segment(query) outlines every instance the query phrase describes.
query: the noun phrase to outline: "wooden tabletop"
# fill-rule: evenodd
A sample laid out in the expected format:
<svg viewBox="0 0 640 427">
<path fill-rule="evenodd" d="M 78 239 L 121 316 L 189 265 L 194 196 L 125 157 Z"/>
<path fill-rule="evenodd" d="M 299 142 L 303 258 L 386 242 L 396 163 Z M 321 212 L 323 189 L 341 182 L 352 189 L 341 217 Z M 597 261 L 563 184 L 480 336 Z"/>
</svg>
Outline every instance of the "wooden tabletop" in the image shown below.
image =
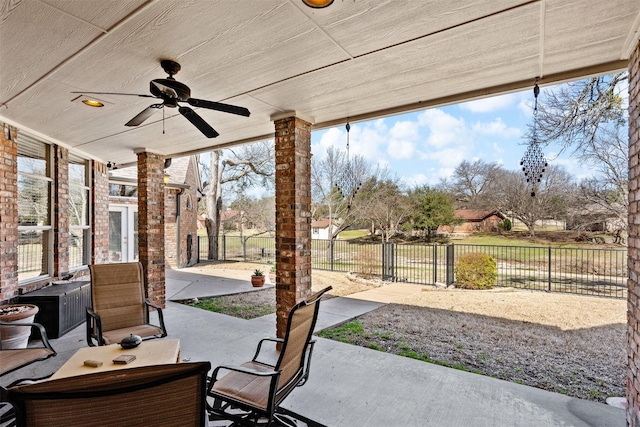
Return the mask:
<svg viewBox="0 0 640 427">
<path fill-rule="evenodd" d="M 156 340 L 143 341 L 138 347 L 131 349 L 124 349 L 118 344 L 114 344 L 106 346 L 86 347 L 80 349 L 57 371 L 49 379 L 54 379 L 87 374 L 98 372 L 153 365 L 175 363 L 179 362 L 179 358 L 180 348 L 178 339 L 154 339 Z M 135 355 L 136 359 L 127 364 L 117 364 L 113 363 L 113 359 L 123 354 L 128 355 Z M 93 360 L 102 362 L 102 366 L 94 367 L 84 365 L 84 360 Z"/>
</svg>

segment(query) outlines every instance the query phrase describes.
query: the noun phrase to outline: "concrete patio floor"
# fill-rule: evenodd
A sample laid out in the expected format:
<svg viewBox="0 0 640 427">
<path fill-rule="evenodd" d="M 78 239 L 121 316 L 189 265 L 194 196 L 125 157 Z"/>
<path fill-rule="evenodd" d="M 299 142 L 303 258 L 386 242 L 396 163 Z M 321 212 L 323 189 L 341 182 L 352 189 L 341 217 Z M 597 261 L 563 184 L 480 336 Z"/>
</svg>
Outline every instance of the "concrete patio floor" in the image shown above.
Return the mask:
<svg viewBox="0 0 640 427">
<path fill-rule="evenodd" d="M 290 394 L 283 407 L 326 426 L 500 426 L 594 426 L 602 427 L 626 425 L 624 410 L 607 405 L 569 397 L 559 394 L 373 350 L 319 338 L 313 355 L 311 375 L 308 383 Z M 180 339 L 182 361 L 208 360 L 215 366 L 222 364 L 238 364 L 250 359 L 260 338 L 275 335 L 275 315 L 249 320 L 245 320 L 206 311 L 171 301 L 249 291 L 253 290 L 245 272 L 227 273 L 223 276 L 213 276 L 197 268 L 167 271 L 167 305 L 164 313 L 169 336 Z M 362 292 L 351 297 L 335 298 L 322 302 L 318 329 L 341 323 L 389 302 L 414 289 L 415 285 L 391 284 L 379 289 Z M 59 338 L 51 340 L 59 356 L 26 367 L 0 379 L 0 384 L 5 385 L 18 378 L 42 376 L 55 371 L 79 348 L 86 346 L 84 324 Z"/>
</svg>

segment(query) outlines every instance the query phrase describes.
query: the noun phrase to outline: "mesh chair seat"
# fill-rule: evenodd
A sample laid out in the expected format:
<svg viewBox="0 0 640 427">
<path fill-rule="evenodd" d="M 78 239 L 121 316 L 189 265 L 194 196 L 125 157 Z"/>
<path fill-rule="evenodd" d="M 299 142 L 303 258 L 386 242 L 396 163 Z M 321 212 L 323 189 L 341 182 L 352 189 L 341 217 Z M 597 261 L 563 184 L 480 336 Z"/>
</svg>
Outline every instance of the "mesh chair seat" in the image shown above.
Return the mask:
<svg viewBox="0 0 640 427">
<path fill-rule="evenodd" d="M 10 372 L 36 361 L 39 361 L 55 355 L 55 351 L 49 349 L 45 347 L 39 347 L 37 348 L 16 349 L 6 350 L 2 350 L 0 357 L 2 361 L 0 368 L 0 375 Z"/>
<path fill-rule="evenodd" d="M 123 339 L 127 337 L 131 334 L 140 336 L 141 337 L 152 337 L 161 336 L 163 332 L 162 328 L 153 325 L 146 324 L 142 325 L 138 325 L 109 331 L 103 331 L 102 336 L 104 344 L 107 345 L 120 343 Z"/>
</svg>

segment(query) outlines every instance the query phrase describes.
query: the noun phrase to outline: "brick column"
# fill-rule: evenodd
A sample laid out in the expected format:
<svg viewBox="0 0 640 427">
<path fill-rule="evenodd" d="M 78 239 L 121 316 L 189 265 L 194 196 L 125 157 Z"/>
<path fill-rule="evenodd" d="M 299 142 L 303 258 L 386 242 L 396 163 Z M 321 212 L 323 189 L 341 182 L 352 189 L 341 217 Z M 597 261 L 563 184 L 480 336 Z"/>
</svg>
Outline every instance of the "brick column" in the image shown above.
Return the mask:
<svg viewBox="0 0 640 427">
<path fill-rule="evenodd" d="M 17 202 L 18 198 L 17 191 L 17 130 L 6 124 L 0 123 L 1 132 L 0 137 L 0 304 L 8 302 L 18 294 L 18 207 Z"/>
<path fill-rule="evenodd" d="M 311 148 L 310 133 L 311 123 L 296 117 L 287 117 L 274 120 L 275 127 L 276 201 L 276 239 L 275 246 L 276 268 L 276 281 L 277 337 L 284 337 L 288 313 L 294 304 L 311 294 L 311 185 Z"/>
<path fill-rule="evenodd" d="M 69 196 L 68 149 L 57 145 L 53 145 L 54 163 L 53 173 L 54 181 L 53 208 L 54 212 L 53 225 L 53 249 L 54 277 L 60 277 L 68 273 L 69 269 Z"/>
<path fill-rule="evenodd" d="M 638 283 L 640 272 L 640 165 L 640 45 L 639 42 L 630 58 L 629 67 L 629 194 L 628 221 L 629 230 L 628 247 L 628 273 L 627 348 L 628 359 L 627 370 L 627 424 L 632 427 L 640 427 L 640 301 L 640 287 Z"/>
<path fill-rule="evenodd" d="M 147 297 L 160 306 L 165 307 L 165 285 L 164 228 L 164 155 L 142 151 L 137 153 L 138 157 L 138 211 L 139 249 L 140 261 L 144 268 Z"/>
<path fill-rule="evenodd" d="M 91 216 L 92 214 L 91 227 L 92 236 L 91 245 L 91 263 L 96 264 L 109 263 L 109 196 L 108 173 L 106 164 L 94 161 L 91 161 Z"/>
</svg>

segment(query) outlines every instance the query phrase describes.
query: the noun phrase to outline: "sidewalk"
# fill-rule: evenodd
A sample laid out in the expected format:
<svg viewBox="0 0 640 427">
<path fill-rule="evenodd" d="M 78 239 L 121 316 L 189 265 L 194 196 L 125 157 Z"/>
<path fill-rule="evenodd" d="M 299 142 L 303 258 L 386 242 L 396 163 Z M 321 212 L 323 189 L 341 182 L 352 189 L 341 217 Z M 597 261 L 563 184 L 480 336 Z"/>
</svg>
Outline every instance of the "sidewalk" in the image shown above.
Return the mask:
<svg viewBox="0 0 640 427">
<path fill-rule="evenodd" d="M 313 356 L 311 375 L 308 383 L 291 394 L 282 406 L 326 426 L 336 427 L 377 426 L 435 426 L 439 427 L 476 426 L 482 427 L 509 426 L 519 427 L 560 426 L 622 427 L 626 425 L 624 410 L 543 390 L 431 364 L 374 350 L 319 338 Z M 244 272 L 226 273 L 224 277 L 195 273 L 196 269 L 167 270 L 167 304 L 165 318 L 170 337 L 180 339 L 182 360 L 210 360 L 212 365 L 241 363 L 251 358 L 259 338 L 275 335 L 275 314 L 247 321 L 169 301 L 253 290 Z M 383 287 L 345 297 L 322 301 L 318 327 L 324 328 L 347 321 L 416 290 L 416 285 L 390 284 Z M 61 338 L 51 341 L 60 355 L 44 362 L 33 364 L 1 379 L 4 386 L 15 378 L 44 375 L 58 369 L 78 348 L 86 346 L 83 324 Z"/>
</svg>

